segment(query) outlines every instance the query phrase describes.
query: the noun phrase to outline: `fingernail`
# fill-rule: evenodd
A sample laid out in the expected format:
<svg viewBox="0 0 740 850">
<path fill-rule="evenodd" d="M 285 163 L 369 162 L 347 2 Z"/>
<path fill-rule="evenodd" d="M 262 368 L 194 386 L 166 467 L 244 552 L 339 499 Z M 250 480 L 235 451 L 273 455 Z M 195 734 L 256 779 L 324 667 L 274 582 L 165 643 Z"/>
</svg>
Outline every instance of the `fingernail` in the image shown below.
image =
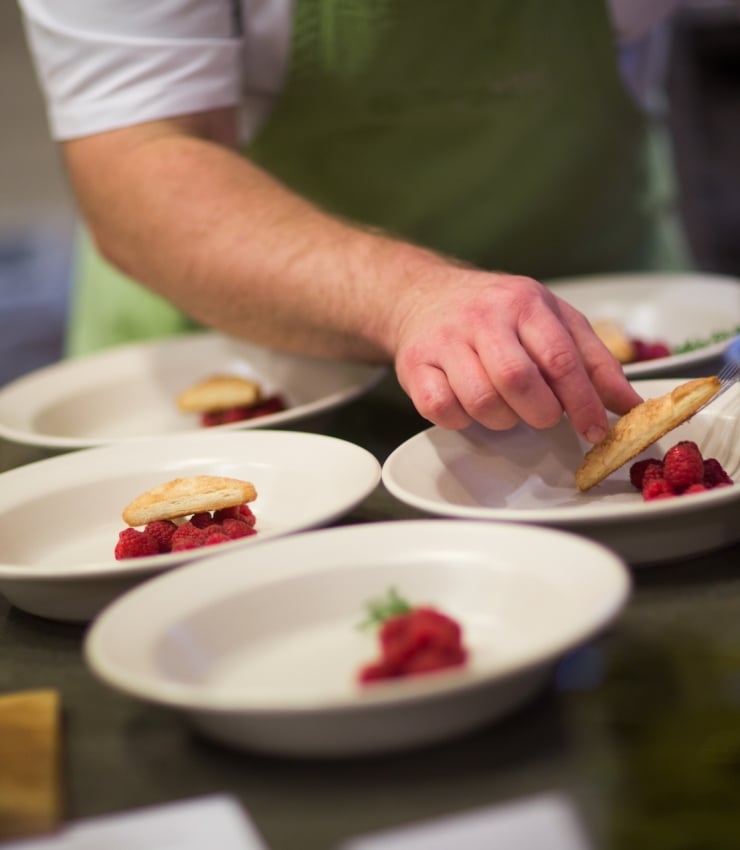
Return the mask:
<svg viewBox="0 0 740 850">
<path fill-rule="evenodd" d="M 592 444 L 595 444 L 601 441 L 606 435 L 606 431 L 600 426 L 591 426 L 586 432 L 584 436 L 587 441 Z"/>
</svg>

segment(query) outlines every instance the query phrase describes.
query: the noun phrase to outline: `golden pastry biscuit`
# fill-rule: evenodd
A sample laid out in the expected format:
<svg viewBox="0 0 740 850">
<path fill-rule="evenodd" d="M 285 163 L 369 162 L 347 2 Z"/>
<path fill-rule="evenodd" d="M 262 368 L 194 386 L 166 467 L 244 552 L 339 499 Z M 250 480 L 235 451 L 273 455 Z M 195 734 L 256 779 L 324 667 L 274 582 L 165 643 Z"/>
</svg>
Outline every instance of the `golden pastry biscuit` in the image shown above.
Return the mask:
<svg viewBox="0 0 740 850">
<path fill-rule="evenodd" d="M 211 511 L 243 504 L 254 500 L 257 494 L 253 484 L 249 482 L 227 477 L 202 475 L 174 479 L 157 486 L 136 497 L 122 512 L 123 520 L 130 526 L 139 526 L 159 520 L 173 519 L 205 511 Z"/>
<path fill-rule="evenodd" d="M 634 343 L 627 337 L 619 324 L 612 320 L 604 320 L 593 321 L 592 326 L 594 331 L 610 352 L 620 363 L 625 364 L 634 361 L 636 357 L 636 349 Z"/>
<path fill-rule="evenodd" d="M 234 375 L 220 374 L 211 376 L 195 384 L 184 391 L 177 397 L 177 406 L 181 411 L 191 413 L 201 413 L 254 405 L 261 400 L 261 389 L 259 384 L 252 380 Z"/>
<path fill-rule="evenodd" d="M 576 474 L 576 483 L 579 490 L 585 491 L 597 484 L 617 469 L 635 457 L 667 433 L 688 419 L 720 390 L 721 384 L 716 375 L 692 380 L 680 385 L 664 396 L 648 399 L 636 406 L 612 425 L 604 439 L 587 452 Z"/>
</svg>

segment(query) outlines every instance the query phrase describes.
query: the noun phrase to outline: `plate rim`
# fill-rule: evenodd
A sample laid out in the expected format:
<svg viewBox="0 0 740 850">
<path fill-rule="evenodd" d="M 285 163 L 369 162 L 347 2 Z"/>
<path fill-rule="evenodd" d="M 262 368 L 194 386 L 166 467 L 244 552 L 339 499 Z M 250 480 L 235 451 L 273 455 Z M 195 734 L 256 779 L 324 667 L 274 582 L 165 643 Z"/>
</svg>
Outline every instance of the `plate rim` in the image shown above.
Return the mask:
<svg viewBox="0 0 740 850">
<path fill-rule="evenodd" d="M 667 287 L 678 282 L 684 284 L 695 282 L 709 283 L 729 290 L 734 287 L 740 291 L 740 277 L 729 274 L 687 270 L 672 271 L 614 272 L 615 273 L 572 275 L 548 279 L 542 282 L 557 295 L 559 288 L 603 283 L 620 284 L 627 286 L 643 285 L 648 279 L 652 284 Z M 727 339 L 701 348 L 668 357 L 626 364 L 622 367 L 626 377 L 631 379 L 655 377 L 684 368 L 697 365 L 721 356 L 740 334 Z"/>
<path fill-rule="evenodd" d="M 269 715 L 282 717 L 303 716 L 331 713 L 353 713 L 389 707 L 410 701 L 441 699 L 526 675 L 542 668 L 598 633 L 614 621 L 629 600 L 633 587 L 633 577 L 624 559 L 604 545 L 561 529 L 538 527 L 526 531 L 551 540 L 562 540 L 596 560 L 612 582 L 612 596 L 596 618 L 591 611 L 578 628 L 578 635 L 570 634 L 546 651 L 528 659 L 526 663 L 511 664 L 502 671 L 481 671 L 474 673 L 467 669 L 442 671 L 434 676 L 383 683 L 357 697 L 336 698 L 325 704 L 308 702 L 290 706 L 247 706 L 235 699 L 209 700 L 194 688 L 170 683 L 158 687 L 152 676 L 123 674 L 107 665 L 101 646 L 118 618 L 125 618 L 130 608 L 135 609 L 141 598 L 169 591 L 175 598 L 177 586 L 213 572 L 237 572 L 238 567 L 229 565 L 236 553 L 223 553 L 162 575 L 132 589 L 113 601 L 94 619 L 83 640 L 83 656 L 91 671 L 110 686 L 141 699 L 192 713 L 254 717 Z M 326 538 L 363 536 L 393 529 L 396 534 L 423 534 L 432 528 L 438 532 L 455 529 L 469 540 L 471 533 L 493 539 L 508 535 L 521 536 L 523 527 L 513 524 L 500 524 L 458 519 L 410 519 L 358 524 L 311 531 L 273 540 L 261 546 L 261 557 L 265 558 L 267 549 L 290 549 L 302 544 L 319 546 Z M 161 621 L 158 631 L 151 631 L 152 643 L 177 621 L 170 607 L 167 621 Z M 269 582 L 307 574 L 291 571 L 286 575 L 270 576 Z M 180 619 L 193 611 L 189 609 L 176 612 Z M 242 579 L 249 588 L 249 578 L 242 569 Z M 250 586 L 259 587 L 264 583 L 257 578 Z M 139 633 L 136 639 L 146 644 Z"/>
<path fill-rule="evenodd" d="M 12 404 L 14 394 L 26 391 L 35 383 L 53 381 L 55 377 L 102 364 L 131 356 L 143 356 L 152 349 L 165 348 L 175 349 L 192 342 L 205 343 L 221 340 L 268 351 L 267 347 L 216 332 L 206 331 L 194 331 L 167 337 L 133 341 L 113 346 L 83 355 L 66 357 L 19 376 L 0 388 L 0 438 L 21 445 L 64 450 L 94 448 L 165 435 L 169 436 L 199 433 L 205 429 L 195 428 L 172 432 L 163 432 L 117 437 L 72 437 L 25 430 L 9 425 L 2 417 L 3 404 Z M 297 422 L 354 400 L 375 387 L 388 372 L 390 367 L 386 365 L 344 361 L 336 361 L 345 367 L 349 365 L 367 372 L 366 379 L 345 390 L 337 391 L 308 403 L 254 419 L 208 427 L 210 431 L 219 433 L 277 427 L 288 423 Z M 330 359 L 308 358 L 314 362 L 325 362 L 328 366 L 334 362 Z M 288 352 L 274 351 L 276 356 L 296 357 Z"/>
<path fill-rule="evenodd" d="M 384 461 L 381 471 L 381 482 L 394 497 L 409 506 L 433 515 L 533 525 L 553 524 L 575 530 L 596 526 L 610 526 L 626 521 L 631 523 L 650 522 L 664 515 L 677 516 L 694 512 L 697 505 L 706 510 L 738 499 L 737 482 L 734 487 L 721 487 L 702 493 L 693 494 L 691 499 L 656 500 L 649 502 L 637 501 L 633 504 L 588 504 L 588 514 L 579 515 L 578 511 L 570 508 L 549 508 L 527 510 L 512 508 L 493 508 L 481 506 L 446 505 L 411 493 L 399 484 L 392 475 L 393 466 L 411 444 L 427 439 L 432 434 L 449 432 L 437 426 L 431 426 L 410 437 L 394 449 Z M 639 393 L 643 384 L 663 385 L 662 392 L 668 392 L 676 386 L 690 379 L 684 378 L 661 377 L 636 380 L 630 382 Z M 482 429 L 480 425 L 472 425 L 467 429 Z"/>
<path fill-rule="evenodd" d="M 195 450 L 211 446 L 225 452 L 228 445 L 274 441 L 310 442 L 334 447 L 346 457 L 349 452 L 366 467 L 362 483 L 347 504 L 349 510 L 361 503 L 381 482 L 381 463 L 367 448 L 342 438 L 320 433 L 263 428 L 216 434 L 210 431 L 181 433 L 167 437 L 162 436 L 142 438 L 110 445 L 93 447 L 38 460 L 0 473 L 0 511 L 13 505 L 14 483 L 25 478 L 42 478 L 50 472 L 63 475 L 82 460 L 88 469 L 97 460 L 113 456 L 121 465 L 130 453 L 148 448 L 152 451 L 164 444 L 175 454 L 179 451 L 186 460 L 190 446 Z M 57 567 L 10 563 L 0 559 L 0 587 L 10 584 L 78 583 L 95 580 L 114 580 L 143 573 L 158 573 L 212 556 L 204 546 L 205 551 L 196 549 L 181 553 L 170 553 L 141 558 L 95 562 L 82 566 Z M 232 541 L 226 546 L 232 551 L 307 530 L 312 526 L 303 524 L 283 531 L 279 530 L 261 538 L 257 535 Z M 338 514 L 334 512 L 319 521 L 329 522 L 346 513 L 344 507 Z"/>
</svg>

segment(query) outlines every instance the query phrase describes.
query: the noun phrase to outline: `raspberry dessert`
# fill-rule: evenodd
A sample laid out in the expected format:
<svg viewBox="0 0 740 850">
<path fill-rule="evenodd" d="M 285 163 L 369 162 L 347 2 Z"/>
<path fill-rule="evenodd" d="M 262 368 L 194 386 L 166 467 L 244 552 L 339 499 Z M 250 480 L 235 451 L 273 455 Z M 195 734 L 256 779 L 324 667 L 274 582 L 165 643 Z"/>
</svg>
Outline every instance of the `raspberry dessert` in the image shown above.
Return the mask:
<svg viewBox="0 0 740 850">
<path fill-rule="evenodd" d="M 379 626 L 378 637 L 381 651 L 380 658 L 363 666 L 358 673 L 358 681 L 363 684 L 381 680 L 394 679 L 461 666 L 467 661 L 468 653 L 462 641 L 462 630 L 460 624 L 452 618 L 429 606 L 412 606 L 391 589 L 385 599 L 368 605 L 369 619 L 363 625 Z"/>
<path fill-rule="evenodd" d="M 256 498 L 256 491 L 252 482 L 221 476 L 198 475 L 165 482 L 137 496 L 122 512 L 122 517 L 129 527 L 120 532 L 114 553 L 117 560 L 195 549 L 204 546 L 216 545 L 256 534 L 256 518 L 248 503 Z"/>
<path fill-rule="evenodd" d="M 193 549 L 222 543 L 256 534 L 255 517 L 250 508 L 245 504 L 240 507 L 247 510 L 234 516 L 216 517 L 225 511 L 200 512 L 178 524 L 170 520 L 159 520 L 148 524 L 141 530 L 128 527 L 121 531 L 115 549 L 115 558 L 118 560 Z"/>
<path fill-rule="evenodd" d="M 733 485 L 733 481 L 716 458 L 704 458 L 697 444 L 692 441 L 684 440 L 677 443 L 666 451 L 662 459 L 652 458 L 635 462 L 630 468 L 630 481 L 635 488 L 640 491 L 645 502 L 702 492 L 720 487 Z"/>
</svg>

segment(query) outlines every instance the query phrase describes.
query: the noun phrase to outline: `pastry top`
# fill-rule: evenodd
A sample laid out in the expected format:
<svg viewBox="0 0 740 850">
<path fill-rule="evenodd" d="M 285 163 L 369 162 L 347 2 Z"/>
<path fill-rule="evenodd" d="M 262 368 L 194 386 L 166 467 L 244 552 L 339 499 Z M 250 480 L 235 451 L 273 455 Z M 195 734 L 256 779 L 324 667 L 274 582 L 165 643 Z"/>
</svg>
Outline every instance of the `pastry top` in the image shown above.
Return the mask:
<svg viewBox="0 0 740 850">
<path fill-rule="evenodd" d="M 612 425 L 604 439 L 589 450 L 576 473 L 576 483 L 579 490 L 585 491 L 597 484 L 617 469 L 635 457 L 667 433 L 688 419 L 720 390 L 721 384 L 716 375 L 692 380 L 678 386 L 664 396 L 648 399 L 636 406 Z"/>
<path fill-rule="evenodd" d="M 211 511 L 243 504 L 254 500 L 257 494 L 253 484 L 249 482 L 227 477 L 202 475 L 178 478 L 159 485 L 139 495 L 122 512 L 123 520 L 130 526 L 140 526 L 154 521 L 178 518 L 205 511 Z"/>
<path fill-rule="evenodd" d="M 619 362 L 624 364 L 632 362 L 636 356 L 636 351 L 634 343 L 626 335 L 619 324 L 613 320 L 603 319 L 592 322 L 592 326 L 594 331 L 610 352 Z"/>
<path fill-rule="evenodd" d="M 202 380 L 183 391 L 177 398 L 177 406 L 181 411 L 191 413 L 203 413 L 253 405 L 261 400 L 261 389 L 258 383 L 250 379 L 228 374 L 216 374 Z"/>
</svg>

